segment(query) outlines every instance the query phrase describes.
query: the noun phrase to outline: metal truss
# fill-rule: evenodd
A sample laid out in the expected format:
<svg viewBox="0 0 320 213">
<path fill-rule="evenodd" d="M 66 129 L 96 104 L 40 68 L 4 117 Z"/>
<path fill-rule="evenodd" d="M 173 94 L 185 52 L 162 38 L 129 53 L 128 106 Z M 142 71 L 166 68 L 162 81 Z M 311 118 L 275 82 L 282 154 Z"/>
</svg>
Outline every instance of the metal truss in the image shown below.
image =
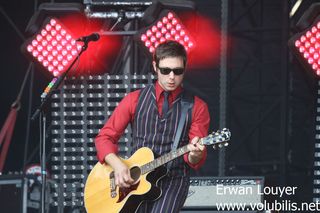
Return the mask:
<svg viewBox="0 0 320 213">
<path fill-rule="evenodd" d="M 287 74 L 287 52 L 286 48 L 287 36 L 288 16 L 287 11 L 288 5 L 286 1 L 248 0 L 234 0 L 229 2 L 228 32 L 229 38 L 228 57 L 228 123 L 233 134 L 232 146 L 228 148 L 226 164 L 226 173 L 234 175 L 279 175 L 284 178 L 285 172 L 287 133 L 287 101 L 288 97 L 287 86 L 288 77 Z"/>
</svg>

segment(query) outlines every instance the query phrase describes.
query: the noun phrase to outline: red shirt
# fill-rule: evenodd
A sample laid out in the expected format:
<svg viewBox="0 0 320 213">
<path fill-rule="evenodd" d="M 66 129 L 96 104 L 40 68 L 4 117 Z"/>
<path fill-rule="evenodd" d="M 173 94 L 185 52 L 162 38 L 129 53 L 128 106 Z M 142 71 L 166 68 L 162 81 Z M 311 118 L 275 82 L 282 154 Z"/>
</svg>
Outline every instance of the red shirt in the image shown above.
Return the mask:
<svg viewBox="0 0 320 213">
<path fill-rule="evenodd" d="M 140 90 L 132 92 L 125 96 L 116 108 L 108 120 L 95 139 L 95 143 L 97 151 L 97 155 L 98 159 L 101 163 L 105 162 L 104 157 L 110 153 L 118 153 L 118 141 L 122 135 L 128 124 L 133 121 L 135 117 L 135 113 L 139 97 Z M 194 104 L 192 112 L 192 117 L 191 124 L 189 132 L 189 136 L 190 140 L 196 136 L 201 137 L 207 136 L 210 119 L 208 108 L 206 103 L 199 98 L 195 96 L 194 100 Z M 160 116 L 162 112 L 163 98 L 162 92 L 164 91 L 157 81 L 155 84 L 156 96 L 156 100 Z M 205 148 L 203 157 L 198 164 L 191 164 L 188 160 L 188 152 L 184 156 L 184 161 L 189 164 L 191 168 L 197 169 L 203 164 L 206 158 L 207 153 Z M 171 92 L 169 96 L 169 102 L 170 106 L 177 97 L 182 91 L 182 87 L 178 87 L 175 91 Z"/>
</svg>

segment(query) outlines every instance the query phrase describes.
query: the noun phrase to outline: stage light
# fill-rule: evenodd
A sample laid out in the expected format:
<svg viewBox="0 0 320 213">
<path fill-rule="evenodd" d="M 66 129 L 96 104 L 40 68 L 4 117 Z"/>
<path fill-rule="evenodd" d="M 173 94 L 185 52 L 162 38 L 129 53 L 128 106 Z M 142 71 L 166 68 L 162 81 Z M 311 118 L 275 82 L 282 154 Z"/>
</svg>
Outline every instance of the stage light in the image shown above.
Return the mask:
<svg viewBox="0 0 320 213">
<path fill-rule="evenodd" d="M 68 30 L 58 19 L 54 18 L 48 19 L 47 18 L 42 27 L 35 35 L 30 38 L 26 40 L 22 46 L 22 51 L 33 61 L 40 67 L 47 70 L 54 76 L 58 76 L 69 68 L 69 66 L 74 60 L 78 55 L 82 48 L 83 44 L 82 42 L 77 42 L 76 40 Z"/>
<path fill-rule="evenodd" d="M 54 17 L 58 18 L 72 14 L 74 15 L 77 14 L 79 15 L 84 13 L 84 8 L 83 4 L 77 3 L 56 3 L 49 2 L 51 3 L 41 3 L 38 8 L 36 12 L 34 13 L 29 21 L 25 31 L 28 36 L 31 36 L 38 32 L 44 21 L 49 17 Z"/>
<path fill-rule="evenodd" d="M 195 42 L 194 40 L 188 31 L 184 26 L 181 21 L 175 13 L 171 11 L 165 10 L 160 14 L 160 18 L 153 22 L 153 24 L 139 31 L 137 35 L 137 39 L 147 48 L 150 53 L 153 53 L 158 45 L 168 40 L 174 40 L 178 42 L 184 46 L 187 52 L 190 52 L 195 46 Z"/>
<path fill-rule="evenodd" d="M 313 5 L 306 11 L 297 24 L 297 28 L 302 32 L 297 33 L 290 39 L 288 43 L 293 52 L 301 62 L 305 68 L 312 71 L 316 73 L 316 75 L 320 76 L 320 17 L 320 3 Z"/>
</svg>

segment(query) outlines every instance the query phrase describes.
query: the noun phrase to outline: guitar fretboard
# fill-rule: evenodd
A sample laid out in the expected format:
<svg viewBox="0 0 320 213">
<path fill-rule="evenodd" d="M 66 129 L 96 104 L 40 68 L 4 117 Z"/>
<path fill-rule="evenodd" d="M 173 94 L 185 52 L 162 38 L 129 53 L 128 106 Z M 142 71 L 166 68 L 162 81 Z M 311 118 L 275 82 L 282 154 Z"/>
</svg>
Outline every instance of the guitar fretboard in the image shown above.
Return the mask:
<svg viewBox="0 0 320 213">
<path fill-rule="evenodd" d="M 144 174 L 145 174 L 161 166 L 178 157 L 181 156 L 189 151 L 187 147 L 187 145 L 184 146 L 179 148 L 161 156 L 150 162 L 141 166 L 141 173 Z"/>
</svg>

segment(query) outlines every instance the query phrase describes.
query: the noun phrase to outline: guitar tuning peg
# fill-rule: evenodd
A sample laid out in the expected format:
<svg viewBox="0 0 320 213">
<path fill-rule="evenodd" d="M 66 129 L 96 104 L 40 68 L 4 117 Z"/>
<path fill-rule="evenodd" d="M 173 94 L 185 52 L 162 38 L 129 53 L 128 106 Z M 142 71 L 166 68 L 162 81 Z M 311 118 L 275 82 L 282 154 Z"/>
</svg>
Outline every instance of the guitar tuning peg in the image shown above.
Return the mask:
<svg viewBox="0 0 320 213">
<path fill-rule="evenodd" d="M 219 148 L 223 147 L 223 144 L 219 144 L 219 146 L 218 144 Z"/>
<path fill-rule="evenodd" d="M 212 149 L 216 149 L 216 145 L 211 146 L 214 148 Z"/>
<path fill-rule="evenodd" d="M 225 143 L 224 146 L 228 146 L 229 144 L 230 143 Z"/>
</svg>

